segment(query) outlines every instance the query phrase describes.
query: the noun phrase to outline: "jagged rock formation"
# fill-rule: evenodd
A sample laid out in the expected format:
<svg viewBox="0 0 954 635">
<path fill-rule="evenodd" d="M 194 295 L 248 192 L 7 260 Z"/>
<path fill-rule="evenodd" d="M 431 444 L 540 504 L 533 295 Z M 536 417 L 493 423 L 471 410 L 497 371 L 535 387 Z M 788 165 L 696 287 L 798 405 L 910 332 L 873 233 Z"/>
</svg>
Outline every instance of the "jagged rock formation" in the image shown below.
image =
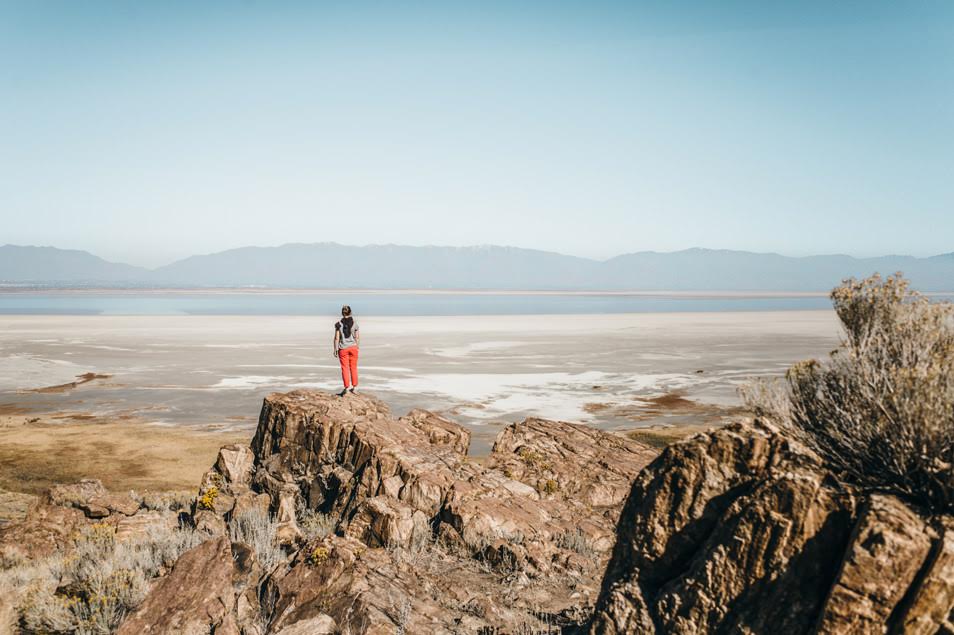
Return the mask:
<svg viewBox="0 0 954 635">
<path fill-rule="evenodd" d="M 23 520 L 0 528 L 0 561 L 12 562 L 41 558 L 67 546 L 69 539 L 79 528 L 92 523 L 104 523 L 115 527 L 119 539 L 139 534 L 145 527 L 158 522 L 175 522 L 175 514 L 142 509 L 140 503 L 127 494 L 116 494 L 108 492 L 98 479 L 85 479 L 77 483 L 54 486 L 31 507 Z"/>
<path fill-rule="evenodd" d="M 621 515 L 617 541 L 590 629 L 590 633 L 766 633 L 954 633 L 954 537 L 951 517 L 929 517 L 892 496 L 865 493 L 835 481 L 812 452 L 791 443 L 765 424 L 756 426 L 735 425 L 672 445 L 637 478 Z"/>
<path fill-rule="evenodd" d="M 601 570 L 613 544 L 617 514 L 635 476 L 657 453 L 636 441 L 571 424 L 533 419 L 509 426 L 499 437 L 491 455 L 482 463 L 467 457 L 469 431 L 433 413 L 417 410 L 395 420 L 381 401 L 365 395 L 341 398 L 308 390 L 267 396 L 251 447 L 231 446 L 222 449 L 214 467 L 205 475 L 193 516 L 195 525 L 223 537 L 229 520 L 252 508 L 269 509 L 278 522 L 278 535 L 292 560 L 262 573 L 258 583 L 242 582 L 241 589 L 257 586 L 261 604 L 261 620 L 238 615 L 236 598 L 212 603 L 226 611 L 212 616 L 188 583 L 194 557 L 175 568 L 128 620 L 130 632 L 160 632 L 171 624 L 181 628 L 200 613 L 198 631 L 220 633 L 292 633 L 339 629 L 352 632 L 476 632 L 483 629 L 515 630 L 539 613 L 555 623 L 581 623 L 595 600 Z M 325 514 L 335 534 L 308 538 L 299 521 L 302 514 Z M 220 598 L 220 585 L 206 585 L 202 598 Z"/>
<path fill-rule="evenodd" d="M 206 541 L 182 555 L 177 561 L 171 573 L 159 580 L 153 590 L 139 608 L 120 625 L 116 635 L 137 635 L 141 633 L 175 633 L 181 635 L 204 635 L 212 631 L 216 633 L 239 633 L 238 622 L 254 625 L 258 620 L 259 607 L 255 585 L 262 573 L 250 549 L 245 545 L 230 542 L 224 535 L 216 539 Z"/>
<path fill-rule="evenodd" d="M 71 551 L 75 538 L 84 531 L 97 526 L 109 529 L 117 543 L 141 539 L 160 526 L 171 528 L 178 524 L 178 513 L 170 508 L 152 509 L 127 494 L 109 493 L 98 480 L 86 479 L 74 484 L 54 486 L 30 507 L 23 519 L 0 527 L 0 572 L 40 562 L 56 553 L 67 553 Z M 17 605 L 29 590 L 11 583 L 0 574 L 0 633 L 11 633 L 17 630 Z"/>
<path fill-rule="evenodd" d="M 954 633 L 954 517 L 928 515 L 889 494 L 866 492 L 839 482 L 814 455 L 760 422 L 736 424 L 668 447 L 662 454 L 626 438 L 567 423 L 530 419 L 502 430 L 489 457 L 479 461 L 468 457 L 469 432 L 442 417 L 418 409 L 396 420 L 382 403 L 369 396 L 338 398 L 309 390 L 267 396 L 251 446 L 224 446 L 201 484 L 192 508 L 177 519 L 194 527 L 200 543 L 150 576 L 146 597 L 118 628 L 120 633 L 210 633 L 214 635 L 293 635 L 331 633 L 520 633 L 549 631 L 604 633 Z M 174 510 L 157 511 L 131 497 L 111 494 L 94 480 L 52 489 L 21 522 L 0 529 L 0 555 L 6 561 L 40 556 L 68 547 L 69 536 L 92 524 L 115 526 L 116 539 L 145 535 L 157 523 L 176 523 Z M 14 618 L 15 593 L 0 591 L 0 630 Z M 235 533 L 243 518 L 265 519 L 258 533 Z"/>
</svg>

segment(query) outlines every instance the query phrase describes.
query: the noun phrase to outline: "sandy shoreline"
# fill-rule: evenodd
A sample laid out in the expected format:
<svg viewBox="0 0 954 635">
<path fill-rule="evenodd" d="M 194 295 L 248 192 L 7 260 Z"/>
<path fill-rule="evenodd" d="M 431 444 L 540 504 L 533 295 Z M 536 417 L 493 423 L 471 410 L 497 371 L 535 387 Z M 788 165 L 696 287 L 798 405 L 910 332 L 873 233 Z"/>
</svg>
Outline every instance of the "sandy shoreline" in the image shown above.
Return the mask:
<svg viewBox="0 0 954 635">
<path fill-rule="evenodd" d="M 0 461 L 0 488 L 34 492 L 55 481 L 96 475 L 118 488 L 189 486 L 210 463 L 219 445 L 251 438 L 263 397 L 269 392 L 305 388 L 334 391 L 341 382 L 330 345 L 332 317 L 264 316 L 0 316 Z M 510 422 L 533 416 L 580 422 L 611 431 L 656 428 L 659 439 L 737 416 L 737 387 L 755 376 L 778 375 L 794 361 L 826 354 L 838 339 L 837 323 L 831 311 L 754 312 L 362 318 L 361 388 L 383 399 L 398 416 L 416 406 L 435 410 L 472 429 L 474 455 L 486 454 L 496 434 Z"/>
</svg>

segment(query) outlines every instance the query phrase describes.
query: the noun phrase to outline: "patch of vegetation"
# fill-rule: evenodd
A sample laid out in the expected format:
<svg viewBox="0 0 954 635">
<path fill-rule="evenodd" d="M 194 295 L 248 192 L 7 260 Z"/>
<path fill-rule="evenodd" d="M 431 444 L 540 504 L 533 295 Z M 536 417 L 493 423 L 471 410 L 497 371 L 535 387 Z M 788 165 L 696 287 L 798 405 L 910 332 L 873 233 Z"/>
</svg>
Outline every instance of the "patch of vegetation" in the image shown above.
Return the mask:
<svg viewBox="0 0 954 635">
<path fill-rule="evenodd" d="M 233 516 L 228 525 L 229 536 L 232 541 L 244 543 L 253 549 L 259 562 L 265 571 L 270 571 L 277 565 L 285 561 L 286 555 L 278 543 L 277 532 L 277 524 L 272 516 L 265 511 L 257 508 L 251 508 Z"/>
<path fill-rule="evenodd" d="M 173 529 L 165 525 L 153 527 L 140 539 L 124 542 L 116 541 L 115 527 L 107 523 L 98 523 L 86 527 L 73 538 L 70 550 L 40 561 L 33 561 L 3 572 L 0 586 L 7 584 L 22 591 L 16 606 L 21 628 L 27 632 L 104 634 L 112 632 L 130 610 L 135 608 L 144 598 L 149 580 L 173 564 L 183 552 L 201 542 L 205 535 L 186 529 Z"/>
<path fill-rule="evenodd" d="M 598 553 L 589 540 L 586 534 L 581 529 L 577 528 L 574 530 L 568 530 L 563 532 L 557 537 L 556 542 L 558 547 L 570 550 L 586 557 L 592 557 L 597 555 Z"/>
<path fill-rule="evenodd" d="M 198 506 L 203 509 L 211 510 L 215 510 L 215 502 L 219 494 L 219 489 L 214 485 L 208 488 L 204 493 L 202 493 L 198 500 Z"/>
<path fill-rule="evenodd" d="M 328 548 L 319 545 L 312 549 L 307 558 L 308 563 L 313 566 L 319 566 L 328 560 L 330 553 Z"/>
<path fill-rule="evenodd" d="M 129 492 L 130 497 L 138 502 L 142 508 L 150 510 L 161 511 L 177 511 L 184 510 L 188 508 L 193 498 L 192 492 L 187 490 L 154 492 L 151 491 L 139 492 L 133 490 Z"/>
<path fill-rule="evenodd" d="M 307 508 L 300 498 L 296 510 L 296 520 L 304 538 L 308 542 L 324 538 L 334 533 L 336 527 L 336 523 L 333 516 L 312 510 Z"/>
<path fill-rule="evenodd" d="M 518 456 L 525 465 L 530 468 L 545 471 L 550 470 L 552 466 L 546 459 L 544 455 L 534 450 L 523 447 L 518 452 Z"/>
<path fill-rule="evenodd" d="M 559 486 L 557 482 L 553 479 L 546 479 L 538 482 L 538 491 L 546 495 L 553 495 L 559 490 Z"/>
<path fill-rule="evenodd" d="M 811 360 L 796 364 L 787 372 L 784 382 L 760 382 L 742 391 L 745 402 L 760 416 L 773 421 L 819 454 L 830 468 L 851 482 L 874 489 L 892 491 L 938 512 L 954 512 L 954 305 L 948 302 L 930 303 L 926 297 L 909 290 L 907 282 L 899 274 L 883 279 L 877 276 L 862 280 L 848 280 L 830 294 L 844 331 L 843 340 L 825 361 Z"/>
</svg>

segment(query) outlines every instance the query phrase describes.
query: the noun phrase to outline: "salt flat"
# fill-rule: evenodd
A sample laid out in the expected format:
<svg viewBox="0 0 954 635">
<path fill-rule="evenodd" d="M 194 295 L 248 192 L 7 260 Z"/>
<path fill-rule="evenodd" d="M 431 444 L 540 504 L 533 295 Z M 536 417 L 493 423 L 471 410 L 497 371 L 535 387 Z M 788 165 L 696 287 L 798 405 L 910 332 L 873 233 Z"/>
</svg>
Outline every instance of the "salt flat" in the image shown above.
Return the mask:
<svg viewBox="0 0 954 635">
<path fill-rule="evenodd" d="M 795 360 L 824 355 L 838 339 L 837 321 L 832 311 L 748 312 L 586 315 L 358 317 L 362 329 L 361 388 L 382 397 L 398 413 L 417 406 L 439 411 L 475 430 L 474 452 L 482 453 L 505 423 L 533 415 L 587 423 L 611 430 L 654 425 L 687 425 L 718 421 L 737 405 L 736 387 L 753 376 L 778 375 Z M 257 316 L 0 316 L 0 403 L 46 417 L 170 426 L 170 431 L 188 428 L 239 433 L 253 430 L 263 395 L 302 387 L 335 390 L 341 382 L 331 348 L 333 317 Z M 84 372 L 110 376 L 59 391 L 33 392 L 40 388 L 65 384 Z M 675 394 L 680 400 L 657 400 Z"/>
</svg>

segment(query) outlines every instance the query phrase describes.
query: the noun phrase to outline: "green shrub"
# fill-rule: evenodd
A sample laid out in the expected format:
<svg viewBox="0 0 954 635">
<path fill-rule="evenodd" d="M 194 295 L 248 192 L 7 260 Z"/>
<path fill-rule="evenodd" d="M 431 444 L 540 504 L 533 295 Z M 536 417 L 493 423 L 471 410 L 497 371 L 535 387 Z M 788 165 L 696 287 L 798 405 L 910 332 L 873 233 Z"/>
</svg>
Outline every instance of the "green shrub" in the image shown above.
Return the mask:
<svg viewBox="0 0 954 635">
<path fill-rule="evenodd" d="M 954 511 L 954 317 L 954 306 L 947 302 L 930 303 L 927 298 L 908 289 L 907 283 L 899 274 L 885 279 L 875 276 L 861 281 L 849 280 L 832 292 L 831 298 L 844 330 L 843 340 L 827 360 L 800 362 L 787 371 L 785 382 L 755 385 L 742 392 L 746 402 L 760 416 L 774 420 L 784 429 L 818 453 L 831 469 L 855 484 L 899 494 L 936 511 Z"/>
</svg>

